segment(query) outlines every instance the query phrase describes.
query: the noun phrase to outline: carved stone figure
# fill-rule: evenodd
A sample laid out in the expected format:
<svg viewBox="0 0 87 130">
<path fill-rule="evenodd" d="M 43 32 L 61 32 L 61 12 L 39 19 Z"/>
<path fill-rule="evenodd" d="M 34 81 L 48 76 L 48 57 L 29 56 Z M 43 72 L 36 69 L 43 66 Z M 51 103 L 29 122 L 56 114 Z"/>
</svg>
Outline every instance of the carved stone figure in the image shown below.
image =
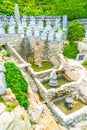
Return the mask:
<svg viewBox="0 0 87 130">
<path fill-rule="evenodd" d="M 35 65 L 39 65 L 37 66 L 41 67 L 41 61 L 42 63 L 41 54 L 41 48 L 39 40 L 36 41 L 36 42 L 34 54 L 34 59 Z"/>
</svg>

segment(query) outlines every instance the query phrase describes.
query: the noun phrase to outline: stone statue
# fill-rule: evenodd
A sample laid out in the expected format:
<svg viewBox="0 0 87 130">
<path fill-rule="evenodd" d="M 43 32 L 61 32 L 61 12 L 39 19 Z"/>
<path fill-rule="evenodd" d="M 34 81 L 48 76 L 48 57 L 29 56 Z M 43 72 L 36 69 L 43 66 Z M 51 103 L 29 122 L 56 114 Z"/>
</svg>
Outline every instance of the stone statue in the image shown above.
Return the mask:
<svg viewBox="0 0 87 130">
<path fill-rule="evenodd" d="M 50 86 L 55 87 L 58 85 L 57 78 L 56 71 L 57 70 L 53 69 L 50 75 L 50 79 L 49 84 Z"/>
<path fill-rule="evenodd" d="M 17 3 L 15 6 L 14 13 L 16 22 L 18 25 L 18 23 L 20 20 L 20 15 L 18 5 Z"/>
<path fill-rule="evenodd" d="M 41 66 L 41 61 L 42 63 L 41 56 L 41 49 L 39 40 L 36 41 L 34 56 L 34 61 L 36 66 L 37 64 L 40 68 Z"/>
</svg>

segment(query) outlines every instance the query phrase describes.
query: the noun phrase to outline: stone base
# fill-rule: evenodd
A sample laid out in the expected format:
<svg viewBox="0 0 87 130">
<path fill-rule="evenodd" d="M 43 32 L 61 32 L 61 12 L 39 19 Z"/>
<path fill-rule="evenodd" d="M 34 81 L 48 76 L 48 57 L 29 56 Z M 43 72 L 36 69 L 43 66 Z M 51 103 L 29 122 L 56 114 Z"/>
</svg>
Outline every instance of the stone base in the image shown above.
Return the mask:
<svg viewBox="0 0 87 130">
<path fill-rule="evenodd" d="M 53 87 L 56 87 L 58 85 L 57 81 L 55 82 L 49 82 L 49 85 Z"/>
</svg>

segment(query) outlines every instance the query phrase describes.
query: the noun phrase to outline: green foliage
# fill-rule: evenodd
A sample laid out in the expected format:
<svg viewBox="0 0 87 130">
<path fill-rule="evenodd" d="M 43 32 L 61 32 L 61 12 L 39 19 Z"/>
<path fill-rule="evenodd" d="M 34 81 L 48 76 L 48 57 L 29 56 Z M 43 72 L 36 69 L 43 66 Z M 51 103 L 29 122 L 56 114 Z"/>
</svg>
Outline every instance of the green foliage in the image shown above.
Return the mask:
<svg viewBox="0 0 87 130">
<path fill-rule="evenodd" d="M 30 22 L 29 20 L 27 23 L 27 27 L 30 23 Z"/>
<path fill-rule="evenodd" d="M 43 27 L 46 27 L 46 21 L 43 22 Z"/>
<path fill-rule="evenodd" d="M 67 44 L 64 48 L 63 52 L 64 56 L 66 56 L 68 58 L 72 59 L 76 59 L 76 57 L 79 52 L 79 50 L 77 48 L 77 44 L 71 41 L 70 42 L 68 46 Z"/>
<path fill-rule="evenodd" d="M 31 125 L 33 125 L 33 123 L 34 123 L 32 119 L 30 118 L 29 120 Z"/>
<path fill-rule="evenodd" d="M 76 20 L 72 21 L 70 24 L 69 22 L 68 31 L 68 39 L 71 40 L 82 40 L 83 36 L 84 38 L 84 34 L 85 30 L 84 32 L 84 27 L 82 23 L 80 21 Z"/>
<path fill-rule="evenodd" d="M 87 68 L 87 61 L 84 61 L 83 64 L 83 66 Z"/>
<path fill-rule="evenodd" d="M 16 106 L 13 104 L 6 104 L 6 111 L 11 112 Z"/>
<path fill-rule="evenodd" d="M 15 28 L 16 31 L 18 29 L 18 25 L 16 24 L 14 28 Z"/>
<path fill-rule="evenodd" d="M 67 16 L 68 14 L 69 19 L 83 18 L 87 18 L 87 1 L 85 0 L 50 0 L 52 1 L 48 0 L 0 0 L 0 15 L 5 15 L 5 14 L 9 16 L 13 15 L 14 13 L 14 9 L 16 2 L 19 6 L 19 8 L 21 16 L 24 15 L 33 15 L 37 16 L 38 14 L 38 16 L 42 15 L 51 16 L 49 15 L 54 16 L 62 16 L 66 14 Z"/>
<path fill-rule="evenodd" d="M 3 57 L 10 57 L 11 56 L 11 52 L 8 50 L 3 53 Z"/>
<path fill-rule="evenodd" d="M 56 29 L 55 32 L 58 32 L 58 29 Z"/>
<path fill-rule="evenodd" d="M 7 34 L 8 31 L 9 25 L 10 24 L 6 24 L 4 28 Z"/>
<path fill-rule="evenodd" d="M 3 48 L 2 45 L 0 45 L 0 52 Z"/>
<path fill-rule="evenodd" d="M 33 63 L 30 64 L 32 64 L 32 68 L 35 69 L 33 70 L 37 72 L 47 70 L 52 68 L 53 67 L 52 63 L 51 63 L 47 61 L 43 61 L 41 65 L 43 66 L 41 67 L 39 67 Z"/>
<path fill-rule="evenodd" d="M 26 93 L 28 89 L 28 84 L 26 80 L 24 78 L 20 70 L 14 63 L 10 62 L 6 62 L 5 64 L 6 72 L 5 76 L 6 78 L 7 87 L 10 87 L 15 95 L 16 95 L 16 97 L 22 107 L 23 106 L 26 110 L 28 107 L 29 103 L 28 98 Z"/>
<path fill-rule="evenodd" d="M 26 109 L 28 109 L 29 101 L 28 100 L 28 96 L 26 95 L 27 94 L 21 91 L 19 91 L 15 93 L 16 97 L 20 104 L 22 106 Z"/>
<path fill-rule="evenodd" d="M 0 96 L 0 102 L 4 102 L 4 101 Z"/>
</svg>

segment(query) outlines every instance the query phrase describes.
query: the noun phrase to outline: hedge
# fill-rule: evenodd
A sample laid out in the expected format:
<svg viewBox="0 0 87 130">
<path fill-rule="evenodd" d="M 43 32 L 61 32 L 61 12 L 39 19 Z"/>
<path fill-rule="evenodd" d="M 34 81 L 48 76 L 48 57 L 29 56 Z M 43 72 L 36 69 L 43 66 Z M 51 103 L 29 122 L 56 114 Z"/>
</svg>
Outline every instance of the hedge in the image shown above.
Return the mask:
<svg viewBox="0 0 87 130">
<path fill-rule="evenodd" d="M 29 103 L 27 93 L 28 88 L 28 84 L 26 80 L 24 78 L 21 71 L 20 70 L 13 62 L 7 62 L 3 65 L 5 65 L 6 71 L 5 77 L 6 79 L 7 87 L 11 88 L 16 97 L 19 102 L 19 104 L 25 108 L 26 110 L 28 107 Z"/>
</svg>

